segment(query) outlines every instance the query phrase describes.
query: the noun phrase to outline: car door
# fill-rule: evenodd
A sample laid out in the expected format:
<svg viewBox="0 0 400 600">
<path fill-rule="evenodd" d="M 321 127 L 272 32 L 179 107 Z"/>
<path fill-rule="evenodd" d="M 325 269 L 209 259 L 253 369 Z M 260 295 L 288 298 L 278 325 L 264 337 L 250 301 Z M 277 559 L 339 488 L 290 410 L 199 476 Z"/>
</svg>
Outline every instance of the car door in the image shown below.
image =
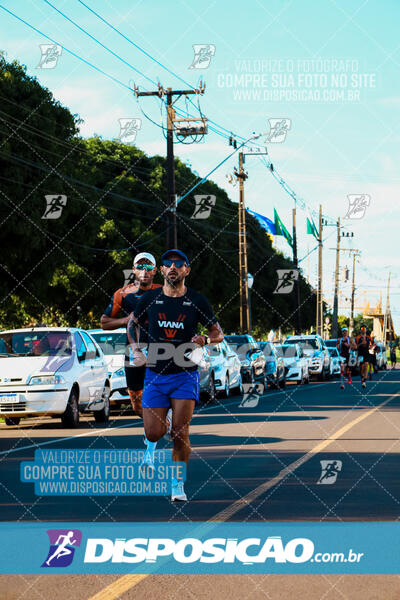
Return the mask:
<svg viewBox="0 0 400 600">
<path fill-rule="evenodd" d="M 212 371 L 212 365 L 210 356 L 208 348 L 204 347 L 203 348 L 204 363 L 199 365 L 198 370 L 200 385 L 200 390 L 203 391 L 207 390 L 209 388 L 211 371 Z"/>
<path fill-rule="evenodd" d="M 221 343 L 222 352 L 226 362 L 229 375 L 230 387 L 235 387 L 239 384 L 240 374 L 240 362 L 237 356 L 226 342 L 223 340 Z"/>
<path fill-rule="evenodd" d="M 79 386 L 79 399 L 80 403 L 85 404 L 89 401 L 89 387 L 92 381 L 92 371 L 89 358 L 87 354 L 87 349 L 82 336 L 79 332 L 74 332 L 74 338 L 78 363 L 77 374 L 77 382 Z"/>
<path fill-rule="evenodd" d="M 94 342 L 86 332 L 82 331 L 81 333 L 87 350 L 87 363 L 91 372 L 91 381 L 89 387 L 89 393 L 90 399 L 96 401 L 100 399 L 103 391 L 105 379 L 105 371 L 104 360 L 97 348 Z"/>
<path fill-rule="evenodd" d="M 272 343 L 270 343 L 269 346 L 270 348 L 271 358 L 273 362 L 276 381 L 278 382 L 282 380 L 284 376 L 284 367 L 283 360 L 279 358 L 276 350 Z"/>
<path fill-rule="evenodd" d="M 266 364 L 265 358 L 259 347 L 252 336 L 248 336 L 249 344 L 250 344 L 251 358 L 256 376 L 258 377 L 263 375 L 265 367 L 265 362 Z"/>
</svg>

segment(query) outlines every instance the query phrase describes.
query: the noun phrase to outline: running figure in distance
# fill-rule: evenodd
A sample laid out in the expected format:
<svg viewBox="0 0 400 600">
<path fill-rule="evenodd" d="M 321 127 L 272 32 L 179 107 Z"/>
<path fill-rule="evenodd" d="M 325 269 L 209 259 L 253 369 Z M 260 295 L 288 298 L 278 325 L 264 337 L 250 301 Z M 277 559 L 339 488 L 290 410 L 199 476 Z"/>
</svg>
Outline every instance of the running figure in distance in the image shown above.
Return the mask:
<svg viewBox="0 0 400 600">
<path fill-rule="evenodd" d="M 356 350 L 357 346 L 353 338 L 348 336 L 348 327 L 343 327 L 341 332 L 343 336 L 337 340 L 337 348 L 340 356 L 346 360 L 342 361 L 340 366 L 341 370 L 341 389 L 345 388 L 345 378 L 347 375 L 348 383 L 351 384 L 352 382 L 351 376 L 350 355 L 350 349 Z"/>
<path fill-rule="evenodd" d="M 358 353 L 358 357 L 363 359 L 360 365 L 361 379 L 361 384 L 364 389 L 366 386 L 366 380 L 367 378 L 370 358 L 369 350 L 371 346 L 371 338 L 367 334 L 365 325 L 363 324 L 360 329 L 360 334 L 357 336 L 356 341 Z"/>
<path fill-rule="evenodd" d="M 396 364 L 397 360 L 396 355 L 396 348 L 393 343 L 394 342 L 391 342 L 390 351 L 390 355 L 391 369 L 396 368 Z"/>
<path fill-rule="evenodd" d="M 224 335 L 208 301 L 203 295 L 186 286 L 185 279 L 190 273 L 189 259 L 182 251 L 174 249 L 163 253 L 160 270 L 164 280 L 162 288 L 150 291 L 139 300 L 132 316 L 132 322 L 128 327 L 128 336 L 131 343 L 135 358 L 139 363 L 144 360 L 137 341 L 138 330 L 147 322 L 149 342 L 143 397 L 143 418 L 146 437 L 155 443 L 166 434 L 170 434 L 173 442 L 173 460 L 188 462 L 191 451 L 189 437 L 189 427 L 195 406 L 199 399 L 200 386 L 195 355 L 207 344 L 217 344 L 223 340 Z M 184 490 L 183 482 L 173 478 L 171 500 L 186 501 L 187 497 Z M 197 335 L 198 323 L 207 328 L 209 336 Z"/>
</svg>

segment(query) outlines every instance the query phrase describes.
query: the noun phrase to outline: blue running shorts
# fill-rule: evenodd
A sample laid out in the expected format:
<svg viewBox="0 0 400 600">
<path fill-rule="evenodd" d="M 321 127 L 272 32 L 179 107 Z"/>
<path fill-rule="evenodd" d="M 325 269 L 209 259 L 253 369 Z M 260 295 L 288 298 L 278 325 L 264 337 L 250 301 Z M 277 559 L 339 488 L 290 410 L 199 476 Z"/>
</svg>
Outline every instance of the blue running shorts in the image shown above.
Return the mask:
<svg viewBox="0 0 400 600">
<path fill-rule="evenodd" d="M 199 400 L 200 390 L 199 376 L 197 371 L 185 371 L 174 374 L 159 374 L 147 367 L 145 377 L 142 401 L 142 408 L 171 407 L 170 398 L 183 399 L 194 399 L 197 405 Z"/>
</svg>

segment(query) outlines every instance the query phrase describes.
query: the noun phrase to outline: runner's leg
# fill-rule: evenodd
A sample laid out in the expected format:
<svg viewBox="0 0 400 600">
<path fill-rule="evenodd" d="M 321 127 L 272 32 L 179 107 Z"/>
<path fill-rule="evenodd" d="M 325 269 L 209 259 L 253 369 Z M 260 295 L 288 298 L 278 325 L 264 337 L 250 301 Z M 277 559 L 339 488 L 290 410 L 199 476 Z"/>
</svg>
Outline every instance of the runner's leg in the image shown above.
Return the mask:
<svg viewBox="0 0 400 600">
<path fill-rule="evenodd" d="M 341 362 L 340 365 L 340 372 L 341 386 L 342 390 L 344 388 L 345 378 L 345 368 L 344 363 Z"/>
<path fill-rule="evenodd" d="M 142 411 L 142 391 L 144 390 L 134 390 L 128 389 L 128 392 L 130 397 L 132 408 L 135 413 L 136 414 L 141 417 L 143 416 Z"/>
<path fill-rule="evenodd" d="M 152 408 L 143 408 L 143 419 L 146 439 L 151 442 L 156 442 L 163 437 L 165 433 L 167 428 L 166 421 L 166 417 L 169 407 L 156 407 Z"/>
<path fill-rule="evenodd" d="M 172 413 L 172 429 L 171 434 L 174 446 L 173 451 L 173 460 L 178 461 L 183 461 L 187 463 L 191 452 L 189 436 L 189 427 L 195 405 L 195 399 L 171 399 Z"/>
</svg>

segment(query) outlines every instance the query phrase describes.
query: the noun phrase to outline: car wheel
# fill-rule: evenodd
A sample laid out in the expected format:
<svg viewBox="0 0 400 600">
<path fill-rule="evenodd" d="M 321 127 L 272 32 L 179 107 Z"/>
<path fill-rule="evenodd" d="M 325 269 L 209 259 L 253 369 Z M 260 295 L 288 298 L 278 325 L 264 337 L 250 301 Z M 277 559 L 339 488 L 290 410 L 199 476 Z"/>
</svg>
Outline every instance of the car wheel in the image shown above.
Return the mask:
<svg viewBox="0 0 400 600">
<path fill-rule="evenodd" d="M 5 417 L 5 424 L 8 426 L 14 426 L 19 424 L 20 422 L 20 417 Z"/>
<path fill-rule="evenodd" d="M 61 421 L 63 426 L 69 428 L 74 428 L 78 426 L 79 422 L 79 414 L 78 395 L 77 388 L 72 388 L 68 401 L 67 406 L 64 412 L 61 417 Z"/>
<path fill-rule="evenodd" d="M 324 369 L 322 369 L 319 379 L 319 380 L 323 382 L 326 381 L 326 373 Z"/>
<path fill-rule="evenodd" d="M 284 389 L 286 388 L 286 377 L 284 377 L 281 382 L 280 382 L 278 387 L 283 390 Z"/>
<path fill-rule="evenodd" d="M 102 423 L 107 424 L 109 420 L 110 412 L 110 388 L 108 384 L 105 384 L 102 395 L 102 400 L 104 401 L 104 405 L 102 409 L 97 411 L 93 411 L 94 418 L 96 423 Z"/>
<path fill-rule="evenodd" d="M 229 397 L 230 393 L 230 386 L 229 375 L 230 374 L 226 373 L 225 382 L 224 393 L 224 397 Z"/>
<path fill-rule="evenodd" d="M 237 388 L 238 393 L 241 395 L 243 395 L 244 391 L 243 382 L 242 374 L 240 372 L 239 379 L 239 384 Z"/>
<path fill-rule="evenodd" d="M 209 385 L 208 389 L 206 393 L 206 403 L 208 404 L 212 404 L 215 402 L 216 398 L 216 392 L 214 375 L 212 373 L 210 376 Z"/>
<path fill-rule="evenodd" d="M 269 383 L 269 379 L 265 371 L 264 370 L 263 379 L 264 389 L 266 390 L 268 387 Z"/>
</svg>

